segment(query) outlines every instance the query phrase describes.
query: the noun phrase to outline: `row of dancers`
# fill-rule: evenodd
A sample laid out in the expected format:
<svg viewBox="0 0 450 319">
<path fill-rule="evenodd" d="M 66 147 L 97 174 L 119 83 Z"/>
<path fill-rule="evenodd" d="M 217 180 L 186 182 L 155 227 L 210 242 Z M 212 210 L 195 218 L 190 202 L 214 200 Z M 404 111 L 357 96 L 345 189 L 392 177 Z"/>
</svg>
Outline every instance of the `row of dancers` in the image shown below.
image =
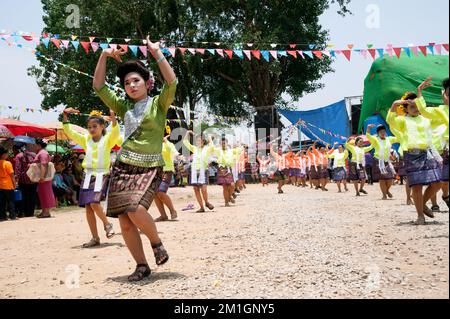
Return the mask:
<svg viewBox="0 0 450 319">
<path fill-rule="evenodd" d="M 167 112 L 175 97 L 177 81 L 174 71 L 161 52 L 159 43 L 153 43 L 147 38 L 149 50 L 155 59 L 165 84 L 158 96 L 151 97 L 147 94 L 154 87 L 154 76 L 141 61 L 129 61 L 122 63 L 123 49 L 106 49 L 101 53 L 94 76 L 93 87 L 96 94 L 111 111 L 111 130 L 107 131 L 105 117 L 94 113 L 87 120 L 88 135 L 81 135 L 71 128 L 68 115 L 80 113 L 71 107 L 64 111 L 64 130 L 69 137 L 84 148 L 86 155 L 83 162 L 84 176 L 80 193 L 79 205 L 86 208 L 86 215 L 93 237 L 84 247 L 98 246 L 100 241 L 96 227 L 96 216 L 102 220 L 108 239 L 115 234 L 107 218 L 118 218 L 125 243 L 136 263 L 135 271 L 127 278 L 131 281 L 139 281 L 151 275 L 151 270 L 145 254 L 140 235 L 141 231 L 150 241 L 156 264 L 160 266 L 169 261 L 169 255 L 159 236 L 155 222 L 169 220 L 163 208 L 168 206 L 172 220 L 178 216 L 167 193 L 173 176 L 173 156 L 178 152 L 165 134 Z M 274 175 L 278 182 L 278 192 L 282 193 L 287 180 L 305 186 L 307 177 L 313 187 L 327 192 L 328 174 L 328 160 L 333 159 L 333 177 L 341 191 L 341 183 L 347 190 L 346 179 L 353 181 L 357 196 L 367 193 L 364 188 L 366 179 L 364 154 L 374 148 L 381 189 L 384 198 L 393 197 L 390 192 L 393 176 L 392 164 L 388 155 L 393 143 L 400 143 L 409 184 L 418 215 L 418 224 L 425 224 L 424 215 L 434 217 L 426 204 L 442 187 L 445 199 L 448 206 L 448 79 L 444 85 L 444 106 L 435 109 L 446 114 L 444 117 L 427 107 L 420 92 L 429 85 L 429 81 L 419 87 L 418 97 L 411 94 L 394 103 L 388 115 L 388 122 L 397 137 L 388 137 L 384 127 L 377 127 L 378 136 L 367 135 L 372 145 L 365 148 L 362 138 L 351 139 L 344 145 L 320 145 L 316 143 L 307 150 L 295 154 L 290 150 L 284 154 L 281 148 L 275 149 L 270 143 L 270 155 L 274 160 L 276 168 Z M 234 204 L 238 195 L 245 187 L 245 168 L 249 153 L 245 146 L 231 147 L 224 137 L 216 144 L 211 135 L 206 141 L 201 135 L 195 136 L 191 145 L 189 131 L 183 139 L 183 144 L 192 154 L 190 181 L 200 208 L 198 212 L 215 209 L 209 200 L 207 171 L 211 156 L 215 156 L 218 166 L 217 183 L 222 186 L 225 206 L 230 208 Z M 128 99 L 120 97 L 106 85 L 107 61 L 111 58 L 119 62 L 117 73 Z M 257 155 L 263 186 L 267 185 L 271 167 L 269 155 Z M 153 201 L 162 215 L 155 220 L 147 213 Z M 111 150 L 117 144 L 121 144 L 121 150 L 113 164 L 110 157 Z M 125 137 L 120 136 L 116 115 L 124 121 Z M 446 124 L 446 130 L 437 138 L 433 129 Z M 434 147 L 433 140 L 439 140 L 444 146 L 439 153 Z M 100 204 L 104 200 L 108 201 L 105 214 Z M 396 112 L 398 106 L 403 106 L 405 113 Z M 423 194 L 422 187 L 428 185 L 427 189 Z M 346 165 L 348 160 L 348 177 Z"/>
</svg>

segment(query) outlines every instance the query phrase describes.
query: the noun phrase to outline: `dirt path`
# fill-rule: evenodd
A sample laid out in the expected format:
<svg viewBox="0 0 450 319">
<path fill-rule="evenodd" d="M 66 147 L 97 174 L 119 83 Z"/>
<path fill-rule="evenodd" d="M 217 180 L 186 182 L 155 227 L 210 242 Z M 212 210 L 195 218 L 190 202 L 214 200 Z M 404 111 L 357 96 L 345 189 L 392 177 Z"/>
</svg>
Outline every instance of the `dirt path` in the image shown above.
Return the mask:
<svg viewBox="0 0 450 319">
<path fill-rule="evenodd" d="M 251 185 L 238 199 L 236 208 L 225 208 L 220 198 L 222 190 L 218 187 L 209 187 L 213 203 L 217 205 L 215 212 L 204 214 L 181 211 L 188 203 L 195 203 L 191 188 L 170 190 L 180 215 L 180 221 L 159 224 L 159 230 L 171 257 L 169 264 L 156 269 L 148 240 L 144 239 L 147 255 L 154 272 L 150 279 L 138 284 L 127 284 L 126 277 L 135 267 L 120 234 L 109 241 L 102 235 L 103 245 L 98 249 L 84 250 L 79 246 L 90 238 L 82 209 L 69 209 L 56 213 L 54 218 L 45 220 L 25 219 L 0 223 L 0 298 L 229 298 L 449 298 L 448 274 L 449 268 L 449 212 L 437 213 L 437 219 L 422 227 L 413 226 L 411 222 L 415 217 L 413 207 L 404 205 L 404 191 L 399 185 L 394 188 L 395 199 L 388 202 L 381 202 L 377 186 L 368 187 L 369 196 L 356 199 L 353 193 L 337 194 L 335 185 L 329 185 L 330 193 L 287 186 L 285 195 L 277 195 L 274 184 L 267 189 Z M 116 231 L 120 232 L 117 220 L 113 220 Z M 155 208 L 151 207 L 151 214 L 156 217 Z M 440 202 L 441 208 L 447 207 Z"/>
</svg>

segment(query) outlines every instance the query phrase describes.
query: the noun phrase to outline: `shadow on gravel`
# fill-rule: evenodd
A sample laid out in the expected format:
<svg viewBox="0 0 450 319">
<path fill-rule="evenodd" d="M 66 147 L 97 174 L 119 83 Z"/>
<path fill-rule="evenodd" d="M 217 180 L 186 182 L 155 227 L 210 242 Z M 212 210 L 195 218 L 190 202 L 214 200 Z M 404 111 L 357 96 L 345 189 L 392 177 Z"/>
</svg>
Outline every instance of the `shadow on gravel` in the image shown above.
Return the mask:
<svg viewBox="0 0 450 319">
<path fill-rule="evenodd" d="M 86 250 L 92 250 L 101 249 L 109 247 L 117 246 L 118 247 L 125 247 L 125 245 L 121 243 L 102 243 L 98 246 L 89 248 L 82 248 L 82 245 L 78 245 L 78 246 L 71 247 L 71 249 Z"/>
<path fill-rule="evenodd" d="M 443 222 L 433 221 L 427 221 L 425 226 L 443 226 L 447 224 L 448 223 Z M 421 227 L 417 225 L 416 226 L 414 221 L 410 221 L 408 222 L 401 222 L 396 224 L 395 226 L 401 227 L 402 226 L 408 226 Z"/>
<path fill-rule="evenodd" d="M 128 279 L 128 275 L 124 276 L 112 277 L 106 279 L 106 282 L 111 281 L 124 284 L 131 284 L 137 286 L 143 286 L 154 283 L 161 280 L 170 280 L 182 278 L 186 278 L 186 276 L 182 274 L 175 272 L 154 272 L 156 273 L 152 273 L 150 277 L 139 282 L 129 282 Z"/>
</svg>

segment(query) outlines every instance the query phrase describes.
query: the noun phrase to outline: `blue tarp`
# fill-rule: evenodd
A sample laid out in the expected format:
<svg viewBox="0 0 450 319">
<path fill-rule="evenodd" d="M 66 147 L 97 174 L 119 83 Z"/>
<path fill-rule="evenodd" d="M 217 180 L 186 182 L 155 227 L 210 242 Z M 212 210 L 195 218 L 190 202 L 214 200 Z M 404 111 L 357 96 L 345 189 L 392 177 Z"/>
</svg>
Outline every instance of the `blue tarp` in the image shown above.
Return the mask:
<svg viewBox="0 0 450 319">
<path fill-rule="evenodd" d="M 295 123 L 300 119 L 317 127 L 325 130 L 337 135 L 347 137 L 351 136 L 351 130 L 349 118 L 346 107 L 345 99 L 336 103 L 317 109 L 309 111 L 294 111 L 280 110 L 279 113 L 288 119 L 291 123 Z M 345 140 L 338 137 L 334 137 L 328 134 L 324 133 L 320 130 L 307 125 L 307 129 L 302 127 L 302 133 L 309 137 L 312 141 L 317 139 L 314 134 L 322 140 L 332 145 L 334 142 L 345 143 Z"/>
</svg>

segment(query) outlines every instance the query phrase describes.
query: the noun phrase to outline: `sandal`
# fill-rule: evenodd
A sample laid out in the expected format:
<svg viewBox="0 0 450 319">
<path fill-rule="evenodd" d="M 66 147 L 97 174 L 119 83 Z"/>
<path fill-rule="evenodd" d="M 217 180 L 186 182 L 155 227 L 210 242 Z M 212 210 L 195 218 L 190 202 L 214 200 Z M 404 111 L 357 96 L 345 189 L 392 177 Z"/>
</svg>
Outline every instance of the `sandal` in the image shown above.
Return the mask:
<svg viewBox="0 0 450 319">
<path fill-rule="evenodd" d="M 426 225 L 426 223 L 425 218 L 418 218 L 414 223 L 413 221 L 413 225 L 418 226 L 422 226 Z"/>
<path fill-rule="evenodd" d="M 92 238 L 89 242 L 82 245 L 82 248 L 91 248 L 95 247 L 100 246 L 100 239 L 98 238 Z"/>
<path fill-rule="evenodd" d="M 230 201 L 233 205 L 234 204 L 236 203 L 235 199 L 231 198 Z"/>
<path fill-rule="evenodd" d="M 423 212 L 427 217 L 431 218 L 435 218 L 435 217 L 432 210 L 428 207 L 425 205 L 424 204 Z"/>
<path fill-rule="evenodd" d="M 202 208 L 197 211 L 195 212 L 198 213 L 205 213 L 205 209 L 203 208 Z"/>
<path fill-rule="evenodd" d="M 163 217 L 161 216 L 157 218 L 153 221 L 157 223 L 158 222 L 165 222 L 169 220 L 168 217 Z"/>
<path fill-rule="evenodd" d="M 111 239 L 115 234 L 113 227 L 113 224 L 111 223 L 107 225 L 106 225 L 104 229 L 106 233 L 106 237 L 109 239 Z"/>
<path fill-rule="evenodd" d="M 440 207 L 437 205 L 433 205 L 431 208 L 432 212 L 440 212 Z"/>
<path fill-rule="evenodd" d="M 169 256 L 167 252 L 162 243 L 159 243 L 159 244 L 152 246 L 156 262 L 157 265 L 159 266 L 163 265 L 169 260 Z"/>
<path fill-rule="evenodd" d="M 151 270 L 147 264 L 138 264 L 136 267 L 135 271 L 129 276 L 128 277 L 128 281 L 131 282 L 137 282 L 142 280 L 145 278 L 149 277 L 151 274 Z"/>
<path fill-rule="evenodd" d="M 366 195 L 368 194 L 367 191 L 366 192 L 363 188 L 362 190 L 361 188 L 360 193 L 362 193 Z"/>
<path fill-rule="evenodd" d="M 38 215 L 35 217 L 41 219 L 46 218 L 51 218 L 51 215 L 43 215 L 42 213 Z"/>
<path fill-rule="evenodd" d="M 215 207 L 211 204 L 210 203 L 206 203 L 206 207 L 210 210 L 214 210 Z"/>
</svg>

